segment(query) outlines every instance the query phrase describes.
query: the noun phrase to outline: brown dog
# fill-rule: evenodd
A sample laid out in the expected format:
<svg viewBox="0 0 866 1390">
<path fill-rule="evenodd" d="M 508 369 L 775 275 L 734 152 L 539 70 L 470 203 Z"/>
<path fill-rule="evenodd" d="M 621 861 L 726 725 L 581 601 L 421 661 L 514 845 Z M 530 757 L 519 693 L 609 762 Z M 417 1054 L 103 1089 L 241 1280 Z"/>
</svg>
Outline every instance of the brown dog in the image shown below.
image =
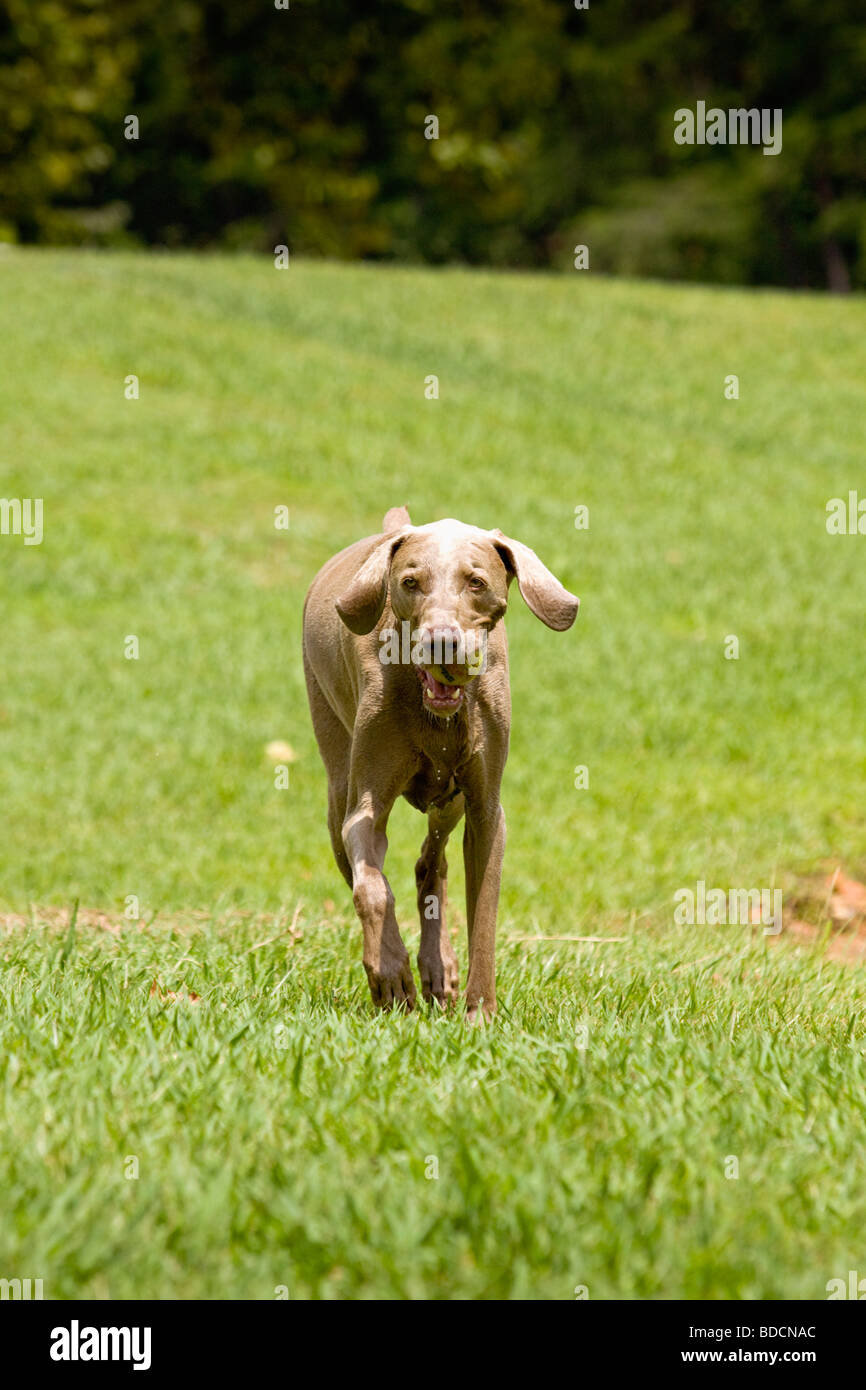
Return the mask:
<svg viewBox="0 0 866 1390">
<path fill-rule="evenodd" d="M 404 506 L 387 512 L 381 534 L 359 541 L 329 560 L 312 583 L 304 606 L 304 664 L 315 735 L 329 777 L 328 823 L 336 862 L 351 887 L 364 938 L 363 960 L 374 1002 L 384 1007 L 414 1004 L 415 987 L 408 955 L 398 928 L 391 889 L 383 873 L 389 812 L 399 794 L 428 816 L 428 830 L 415 871 L 422 934 L 418 962 L 424 999 L 450 1005 L 458 993 L 458 967 L 445 920 L 447 839 L 465 812 L 464 852 L 469 950 L 467 1013 L 472 1019 L 495 1010 L 495 927 L 505 835 L 499 788 L 508 750 L 510 719 L 507 642 L 502 619 L 512 578 L 533 614 L 558 632 L 572 626 L 580 605 L 526 546 L 503 535 L 448 520 L 414 528 Z"/>
</svg>

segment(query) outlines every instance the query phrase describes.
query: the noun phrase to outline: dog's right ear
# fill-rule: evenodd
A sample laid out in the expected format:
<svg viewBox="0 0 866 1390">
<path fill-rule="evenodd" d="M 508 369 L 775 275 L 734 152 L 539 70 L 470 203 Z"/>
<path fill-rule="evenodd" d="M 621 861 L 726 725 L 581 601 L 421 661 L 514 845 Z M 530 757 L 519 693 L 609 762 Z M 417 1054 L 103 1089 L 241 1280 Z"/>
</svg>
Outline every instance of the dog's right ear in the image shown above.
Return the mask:
<svg viewBox="0 0 866 1390">
<path fill-rule="evenodd" d="M 356 635 L 364 635 L 372 631 L 382 614 L 387 593 L 391 565 L 395 551 L 412 530 L 411 526 L 405 526 L 400 530 L 389 535 L 368 557 L 349 586 L 336 602 L 336 609 L 343 622 Z"/>
</svg>

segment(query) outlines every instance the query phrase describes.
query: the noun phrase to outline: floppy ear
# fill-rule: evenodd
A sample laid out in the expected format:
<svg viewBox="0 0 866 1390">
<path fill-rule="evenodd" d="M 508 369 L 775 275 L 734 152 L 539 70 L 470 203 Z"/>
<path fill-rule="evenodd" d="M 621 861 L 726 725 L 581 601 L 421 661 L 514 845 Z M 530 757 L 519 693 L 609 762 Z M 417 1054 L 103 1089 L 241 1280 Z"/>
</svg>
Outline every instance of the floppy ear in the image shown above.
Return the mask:
<svg viewBox="0 0 866 1390">
<path fill-rule="evenodd" d="M 504 535 L 499 530 L 492 532 L 493 542 L 508 570 L 517 580 L 519 590 L 528 607 L 541 621 L 554 630 L 563 631 L 571 627 L 578 614 L 579 599 L 564 588 L 529 547 Z"/>
<path fill-rule="evenodd" d="M 364 635 L 372 631 L 381 616 L 386 598 L 391 564 L 395 551 L 409 533 L 410 528 L 404 528 L 398 532 L 390 534 L 367 558 L 348 587 L 335 603 L 339 615 L 350 631 L 357 635 Z"/>
</svg>

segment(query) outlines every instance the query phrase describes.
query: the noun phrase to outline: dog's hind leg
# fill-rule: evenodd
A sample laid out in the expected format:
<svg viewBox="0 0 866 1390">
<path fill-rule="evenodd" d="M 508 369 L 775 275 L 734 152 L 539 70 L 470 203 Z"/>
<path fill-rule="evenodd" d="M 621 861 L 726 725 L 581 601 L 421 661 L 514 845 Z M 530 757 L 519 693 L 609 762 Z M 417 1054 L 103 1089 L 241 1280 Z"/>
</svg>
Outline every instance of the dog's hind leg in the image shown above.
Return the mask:
<svg viewBox="0 0 866 1390">
<path fill-rule="evenodd" d="M 346 814 L 351 747 L 351 736 L 329 705 L 313 672 L 305 660 L 305 673 L 313 727 L 328 779 L 328 826 L 333 853 L 339 869 L 351 889 L 353 881 L 351 867 L 342 839 L 342 826 Z"/>
</svg>

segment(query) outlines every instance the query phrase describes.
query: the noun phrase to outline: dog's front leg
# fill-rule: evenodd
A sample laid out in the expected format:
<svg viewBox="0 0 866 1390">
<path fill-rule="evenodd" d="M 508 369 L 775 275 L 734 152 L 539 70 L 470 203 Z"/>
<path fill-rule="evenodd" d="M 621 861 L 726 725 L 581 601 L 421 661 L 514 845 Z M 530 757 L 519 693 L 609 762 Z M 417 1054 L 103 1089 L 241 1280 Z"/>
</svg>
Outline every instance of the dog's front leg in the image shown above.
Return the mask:
<svg viewBox="0 0 866 1390">
<path fill-rule="evenodd" d="M 447 865 L 445 850 L 449 835 L 463 814 L 463 798 L 459 794 L 440 808 L 431 808 L 428 814 L 428 830 L 416 868 L 417 899 L 421 923 L 421 942 L 417 960 L 424 1000 L 435 1000 L 441 1007 L 449 1007 L 456 1001 L 459 985 L 459 974 L 456 956 L 447 927 L 446 901 L 447 895 Z"/>
<path fill-rule="evenodd" d="M 471 1021 L 476 1021 L 480 1010 L 489 1019 L 496 1009 L 495 974 L 495 946 L 496 922 L 505 839 L 505 816 L 498 798 L 505 749 L 500 759 L 476 769 L 465 786 L 466 824 L 464 838 L 464 853 L 469 951 L 469 968 L 466 992 L 467 1015 Z"/>
<path fill-rule="evenodd" d="M 363 931 L 363 960 L 374 1004 L 387 1009 L 395 1004 L 411 1009 L 415 1003 L 416 989 L 407 951 L 400 935 L 395 913 L 393 893 L 383 871 L 387 843 L 386 828 L 390 805 L 383 806 L 369 793 L 364 793 L 350 806 L 343 824 L 342 839 L 352 870 L 354 903 Z"/>
</svg>

